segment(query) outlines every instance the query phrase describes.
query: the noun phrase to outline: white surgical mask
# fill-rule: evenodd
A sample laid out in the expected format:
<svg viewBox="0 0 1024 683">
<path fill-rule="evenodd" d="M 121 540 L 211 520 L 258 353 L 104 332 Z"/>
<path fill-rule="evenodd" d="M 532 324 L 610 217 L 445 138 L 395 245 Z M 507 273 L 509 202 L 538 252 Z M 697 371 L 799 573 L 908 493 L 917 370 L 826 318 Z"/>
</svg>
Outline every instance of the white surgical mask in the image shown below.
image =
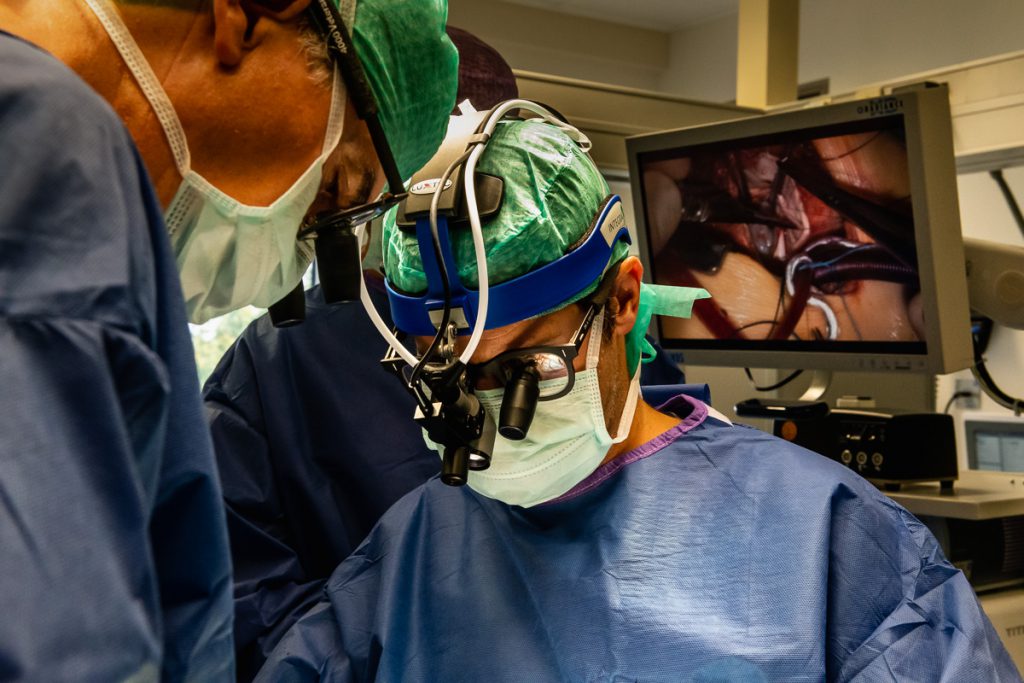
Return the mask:
<svg viewBox="0 0 1024 683">
<path fill-rule="evenodd" d="M 593 472 L 600 464 L 613 444 L 620 443 L 628 436 L 639 394 L 639 368 L 632 378 L 623 410 L 617 423 L 615 438 L 608 433 L 600 393 L 597 370 L 602 337 L 603 309 L 594 317 L 584 371 L 576 372 L 574 385 L 568 394 L 557 399 L 539 402 L 526 438 L 516 441 L 497 435 L 490 466 L 487 470 L 469 472 L 468 485 L 480 494 L 509 504 L 530 507 L 553 499 L 567 492 Z M 502 389 L 475 392 L 487 412 L 497 423 L 504 391 Z"/>
<path fill-rule="evenodd" d="M 106 30 L 155 111 L 171 147 L 182 182 L 164 217 L 175 254 L 190 322 L 199 323 L 250 304 L 266 307 L 283 298 L 301 279 L 313 256 L 313 243 L 297 241 L 297 232 L 321 185 L 323 165 L 340 140 L 344 121 L 346 89 L 336 69 L 333 78 L 332 102 L 321 154 L 288 190 L 269 206 L 246 205 L 227 195 L 191 169 L 189 151 L 182 126 L 160 83 L 118 14 L 105 0 L 86 0 Z"/>
</svg>

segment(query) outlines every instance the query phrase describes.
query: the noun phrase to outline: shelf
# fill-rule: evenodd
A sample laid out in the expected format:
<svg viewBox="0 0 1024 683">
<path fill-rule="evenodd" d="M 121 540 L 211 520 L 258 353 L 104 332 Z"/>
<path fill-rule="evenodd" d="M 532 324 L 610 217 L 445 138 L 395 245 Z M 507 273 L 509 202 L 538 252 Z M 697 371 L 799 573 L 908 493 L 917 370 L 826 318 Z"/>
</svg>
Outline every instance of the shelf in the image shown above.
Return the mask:
<svg viewBox="0 0 1024 683">
<path fill-rule="evenodd" d="M 1024 475 L 996 472 L 986 472 L 970 470 L 961 472 L 960 478 L 955 484 L 953 494 L 941 495 L 938 482 L 933 483 L 904 485 L 900 492 L 884 492 L 915 515 L 945 517 L 972 520 L 984 520 L 1011 516 L 1024 515 Z"/>
</svg>

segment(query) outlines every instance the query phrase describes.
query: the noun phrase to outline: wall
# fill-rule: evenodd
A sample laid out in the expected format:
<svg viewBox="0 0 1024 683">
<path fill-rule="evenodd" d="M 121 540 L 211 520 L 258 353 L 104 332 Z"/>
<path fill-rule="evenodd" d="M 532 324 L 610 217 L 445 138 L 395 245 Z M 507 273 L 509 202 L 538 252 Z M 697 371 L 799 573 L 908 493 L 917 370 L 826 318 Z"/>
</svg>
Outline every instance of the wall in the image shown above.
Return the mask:
<svg viewBox="0 0 1024 683">
<path fill-rule="evenodd" d="M 658 89 L 669 58 L 670 35 L 663 32 L 624 26 L 600 20 L 566 15 L 561 13 L 494 0 L 449 0 L 449 23 L 469 31 L 496 48 L 513 68 L 586 80 L 651 90 Z"/>
<path fill-rule="evenodd" d="M 671 32 L 634 27 L 495 0 L 449 0 L 449 22 L 472 32 L 497 48 L 514 68 L 664 92 L 714 102 L 734 100 L 737 44 L 735 14 L 728 14 Z M 832 93 L 846 92 L 865 84 L 1017 50 L 1024 49 L 1024 3 L 1020 0 L 903 0 L 805 0 L 801 4 L 799 82 L 830 78 Z"/>
<path fill-rule="evenodd" d="M 660 90 L 690 98 L 715 102 L 735 101 L 737 58 L 737 16 L 725 15 L 671 34 L 668 65 L 660 77 L 658 86 Z"/>
<path fill-rule="evenodd" d="M 902 0 L 895 2 L 889 0 L 805 0 L 801 4 L 801 34 L 799 77 L 801 82 L 827 77 L 831 79 L 832 92 L 845 92 L 865 84 L 1017 50 L 1024 48 L 1024 2 L 1016 0 Z"/>
<path fill-rule="evenodd" d="M 1024 49 L 1024 3 L 1019 0 L 901 0 L 895 3 L 890 0 L 803 0 L 800 15 L 799 83 L 829 78 L 832 94 L 851 91 L 862 85 L 1000 54 Z M 669 65 L 658 86 L 669 92 L 711 101 L 728 101 L 734 99 L 737 43 L 735 15 L 684 28 L 671 34 Z"/>
</svg>

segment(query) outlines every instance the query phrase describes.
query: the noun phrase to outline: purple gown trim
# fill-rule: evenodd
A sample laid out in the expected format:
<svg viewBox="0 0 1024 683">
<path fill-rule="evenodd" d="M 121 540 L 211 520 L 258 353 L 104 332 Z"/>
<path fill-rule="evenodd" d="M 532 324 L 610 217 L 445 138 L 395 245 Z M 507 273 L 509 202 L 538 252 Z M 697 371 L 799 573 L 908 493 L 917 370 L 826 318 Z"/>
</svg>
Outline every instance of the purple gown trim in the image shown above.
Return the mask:
<svg viewBox="0 0 1024 683">
<path fill-rule="evenodd" d="M 586 478 L 567 492 L 543 505 L 562 502 L 579 496 L 593 490 L 624 467 L 654 454 L 664 448 L 689 431 L 702 424 L 708 415 L 707 406 L 702 402 L 684 395 L 678 395 L 656 408 L 661 411 L 682 413 L 684 404 L 690 406 L 689 414 L 677 425 L 638 447 L 619 456 L 598 468 Z"/>
</svg>

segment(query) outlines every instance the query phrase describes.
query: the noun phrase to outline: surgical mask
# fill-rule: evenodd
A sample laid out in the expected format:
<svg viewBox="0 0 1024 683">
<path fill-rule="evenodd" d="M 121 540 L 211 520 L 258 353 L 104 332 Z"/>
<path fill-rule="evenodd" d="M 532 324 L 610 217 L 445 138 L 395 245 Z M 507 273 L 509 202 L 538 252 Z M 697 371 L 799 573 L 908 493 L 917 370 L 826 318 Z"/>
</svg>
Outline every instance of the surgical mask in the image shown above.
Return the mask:
<svg viewBox="0 0 1024 683">
<path fill-rule="evenodd" d="M 225 194 L 192 169 L 184 131 L 169 99 L 119 15 L 105 0 L 85 0 L 104 27 L 153 108 L 169 142 L 182 182 L 164 216 L 179 271 L 189 319 L 195 324 L 251 304 L 265 308 L 281 299 L 297 285 L 312 259 L 314 249 L 311 243 L 297 241 L 297 232 L 320 188 L 324 162 L 340 141 L 344 120 L 346 89 L 336 69 L 334 74 L 331 107 L 321 154 L 287 191 L 269 206 L 247 205 Z"/>
<path fill-rule="evenodd" d="M 598 467 L 613 444 L 620 443 L 628 436 L 639 395 L 639 372 L 635 373 L 630 383 L 625 404 L 617 422 L 617 434 L 613 437 L 608 432 L 600 393 L 597 368 L 602 338 L 603 308 L 594 319 L 584 370 L 575 373 L 575 382 L 570 392 L 561 398 L 539 402 L 527 435 L 524 439 L 513 441 L 497 435 L 489 469 L 469 472 L 468 485 L 480 494 L 509 504 L 530 507 L 554 499 L 570 490 Z M 498 422 L 504 389 L 476 391 L 476 395 L 491 418 Z M 428 445 L 437 449 L 428 438 Z"/>
</svg>

